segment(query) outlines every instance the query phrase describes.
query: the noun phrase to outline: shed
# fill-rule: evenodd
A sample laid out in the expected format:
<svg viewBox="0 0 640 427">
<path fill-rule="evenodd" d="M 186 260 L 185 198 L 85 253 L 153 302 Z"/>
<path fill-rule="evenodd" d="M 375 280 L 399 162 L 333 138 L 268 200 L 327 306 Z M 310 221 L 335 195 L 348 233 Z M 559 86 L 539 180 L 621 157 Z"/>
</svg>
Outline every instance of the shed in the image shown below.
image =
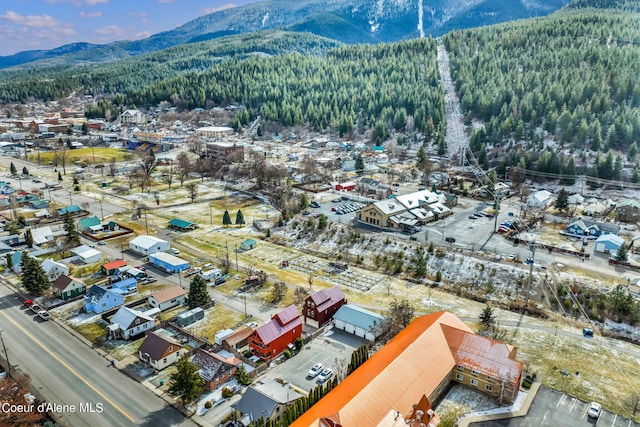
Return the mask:
<svg viewBox="0 0 640 427">
<path fill-rule="evenodd" d="M 155 266 L 169 273 L 174 273 L 183 271 L 189 269 L 189 262 L 182 259 L 167 253 L 161 252 L 153 254 L 149 255 L 149 261 Z"/>
<path fill-rule="evenodd" d="M 371 311 L 349 304 L 344 304 L 334 315 L 334 327 L 344 331 L 366 339 L 373 342 L 379 335 L 379 326 L 384 318 L 380 315 Z"/>
<path fill-rule="evenodd" d="M 75 248 L 71 249 L 71 253 L 78 257 L 79 260 L 85 264 L 88 264 L 100 261 L 102 257 L 102 253 L 97 250 L 85 245 L 82 245 Z"/>
<path fill-rule="evenodd" d="M 214 342 L 219 345 L 222 345 L 222 341 L 227 337 L 233 334 L 235 332 L 231 329 L 224 329 L 217 332 L 214 336 Z"/>
<path fill-rule="evenodd" d="M 626 242 L 623 238 L 614 234 L 602 234 L 595 242 L 595 251 L 599 252 L 608 253 L 614 253 Z"/>
<path fill-rule="evenodd" d="M 195 322 L 204 318 L 205 313 L 203 309 L 199 307 L 195 308 L 180 314 L 176 317 L 176 323 L 182 327 L 187 326 Z"/>
<path fill-rule="evenodd" d="M 243 250 L 249 250 L 254 249 L 257 245 L 257 243 L 255 239 L 247 239 L 240 244 L 240 249 Z"/>
<path fill-rule="evenodd" d="M 182 219 L 176 218 L 174 218 L 170 220 L 168 224 L 169 228 L 178 229 L 176 230 L 185 231 L 192 230 L 198 228 L 198 225 L 189 221 Z"/>
</svg>

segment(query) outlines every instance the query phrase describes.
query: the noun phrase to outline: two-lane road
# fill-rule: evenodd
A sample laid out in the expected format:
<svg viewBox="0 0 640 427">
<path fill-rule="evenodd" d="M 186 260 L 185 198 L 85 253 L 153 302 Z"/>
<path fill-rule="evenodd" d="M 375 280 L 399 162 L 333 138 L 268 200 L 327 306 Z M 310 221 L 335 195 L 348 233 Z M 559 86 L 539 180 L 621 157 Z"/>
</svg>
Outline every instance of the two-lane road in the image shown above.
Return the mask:
<svg viewBox="0 0 640 427">
<path fill-rule="evenodd" d="M 80 427 L 149 425 L 154 426 L 194 426 L 194 423 L 143 386 L 109 365 L 109 361 L 99 355 L 53 321 L 44 322 L 22 306 L 22 300 L 5 285 L 0 284 L 0 327 L 12 366 L 18 365 L 18 369 L 31 377 L 32 386 L 38 389 L 47 402 L 63 405 L 75 405 L 75 408 L 67 406 L 60 415 L 71 425 Z M 89 403 L 93 412 L 89 411 Z"/>
</svg>

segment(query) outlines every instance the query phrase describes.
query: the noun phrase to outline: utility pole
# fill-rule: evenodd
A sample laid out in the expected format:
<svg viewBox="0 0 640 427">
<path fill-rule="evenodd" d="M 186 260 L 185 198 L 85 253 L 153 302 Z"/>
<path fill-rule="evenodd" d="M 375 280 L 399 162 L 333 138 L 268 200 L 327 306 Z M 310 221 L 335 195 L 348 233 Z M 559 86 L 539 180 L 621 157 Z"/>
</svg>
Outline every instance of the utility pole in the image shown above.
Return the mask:
<svg viewBox="0 0 640 427">
<path fill-rule="evenodd" d="M 236 261 L 236 271 L 239 271 L 238 260 L 238 255 L 237 244 L 234 244 L 234 248 Z"/>
<path fill-rule="evenodd" d="M 6 348 L 2 335 L 3 330 L 0 330 L 0 341 L 2 345 L 5 357 L 5 359 L 7 363 L 7 371 L 9 376 L 11 376 L 11 365 L 8 356 L 7 348 Z"/>
<path fill-rule="evenodd" d="M 529 275 L 527 283 L 527 288 L 525 298 L 525 311 L 528 311 L 529 303 L 530 290 L 532 281 L 532 273 L 534 261 L 536 247 L 535 243 L 532 243 L 529 248 L 530 248 L 532 254 L 531 258 L 531 262 L 529 266 Z"/>
<path fill-rule="evenodd" d="M 228 246 L 228 242 L 225 243 L 226 249 L 226 257 L 225 274 L 228 274 L 229 272 L 229 257 Z"/>
</svg>

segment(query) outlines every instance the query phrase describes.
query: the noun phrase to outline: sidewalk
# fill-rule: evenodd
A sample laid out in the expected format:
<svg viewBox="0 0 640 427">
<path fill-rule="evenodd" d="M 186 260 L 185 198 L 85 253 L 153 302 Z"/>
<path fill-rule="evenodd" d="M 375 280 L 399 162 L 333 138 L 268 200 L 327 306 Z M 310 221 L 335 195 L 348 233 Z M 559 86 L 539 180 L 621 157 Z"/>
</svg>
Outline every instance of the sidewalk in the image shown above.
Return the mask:
<svg viewBox="0 0 640 427">
<path fill-rule="evenodd" d="M 537 393 L 540 386 L 540 382 L 534 382 L 528 392 L 520 392 L 512 405 L 505 407 L 471 413 L 465 416 L 457 422 L 457 427 L 467 427 L 471 424 L 486 421 L 526 416 Z"/>
</svg>

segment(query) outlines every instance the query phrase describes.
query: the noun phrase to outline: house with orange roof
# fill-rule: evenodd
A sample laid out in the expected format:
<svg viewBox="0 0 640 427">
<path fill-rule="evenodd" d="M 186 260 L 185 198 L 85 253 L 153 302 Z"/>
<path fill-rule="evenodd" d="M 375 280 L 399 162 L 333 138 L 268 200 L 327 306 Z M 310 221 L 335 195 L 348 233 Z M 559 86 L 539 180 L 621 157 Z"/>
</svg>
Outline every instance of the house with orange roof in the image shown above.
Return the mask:
<svg viewBox="0 0 640 427">
<path fill-rule="evenodd" d="M 302 322 L 298 310 L 293 304 L 283 310 L 273 315 L 272 319 L 252 332 L 248 339 L 248 344 L 253 354 L 263 360 L 268 361 L 274 359 L 286 349 L 288 345 L 293 343 L 296 339 L 301 337 L 302 329 Z"/>
<path fill-rule="evenodd" d="M 474 388 L 495 398 L 500 402 L 513 402 L 518 392 L 523 368 L 523 364 L 515 359 L 516 349 L 510 345 L 477 335 L 453 314 L 442 311 L 417 318 L 395 337 L 293 423 L 291 427 L 372 427 L 394 427 L 404 425 L 437 425 L 439 420 L 431 408 L 431 402 L 436 402 L 452 381 Z M 425 399 L 429 406 L 419 405 Z"/>
<path fill-rule="evenodd" d="M 106 263 L 101 267 L 101 273 L 105 275 L 110 276 L 119 274 L 121 268 L 127 265 L 127 262 L 123 259 L 119 259 L 114 261 Z"/>
</svg>

